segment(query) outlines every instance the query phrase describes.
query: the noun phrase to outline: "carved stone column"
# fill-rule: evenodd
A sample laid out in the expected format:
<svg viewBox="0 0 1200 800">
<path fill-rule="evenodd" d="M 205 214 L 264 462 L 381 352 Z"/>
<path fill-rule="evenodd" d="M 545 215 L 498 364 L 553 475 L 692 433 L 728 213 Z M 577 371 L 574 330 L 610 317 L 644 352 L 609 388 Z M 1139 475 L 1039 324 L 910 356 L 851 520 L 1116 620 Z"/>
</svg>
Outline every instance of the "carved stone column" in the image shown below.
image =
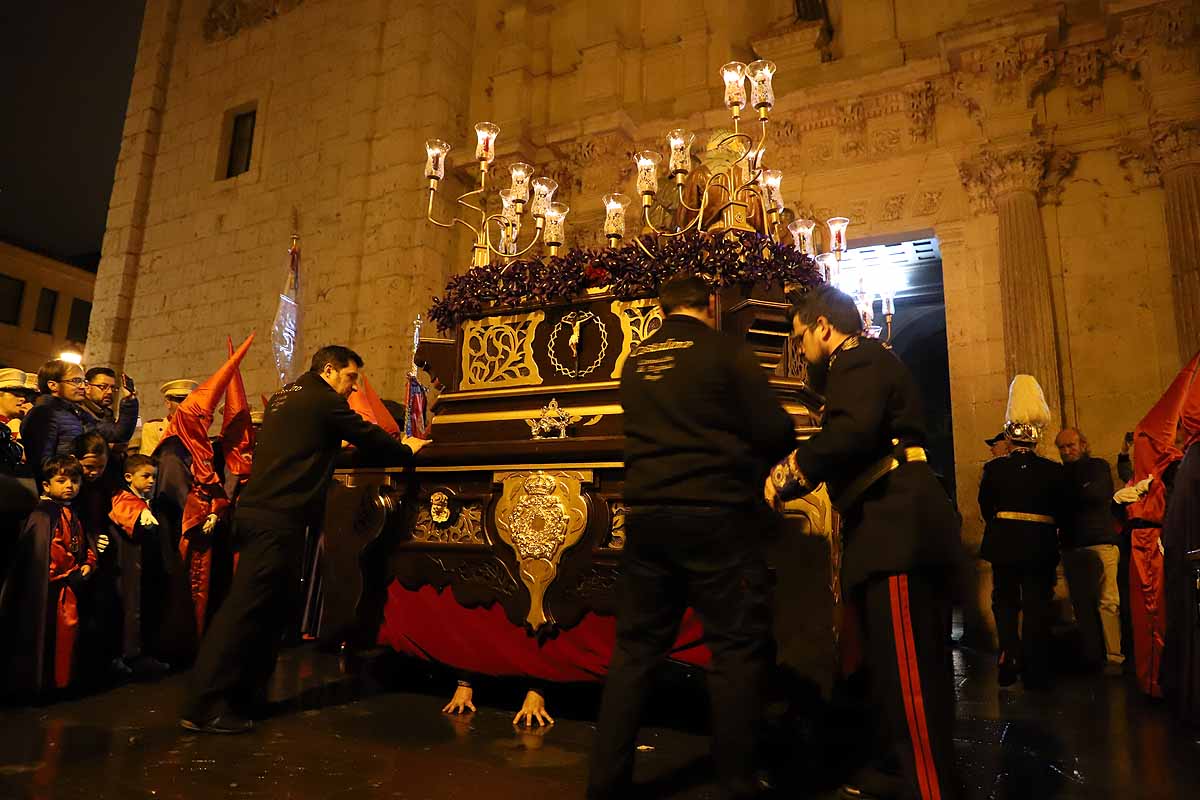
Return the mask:
<svg viewBox="0 0 1200 800">
<path fill-rule="evenodd" d="M 1042 143 L 1031 144 L 1002 151 L 985 150 L 959 167 L 961 178 L 976 212 L 996 212 L 999 217 L 1001 307 L 1005 344 L 1005 369 L 1009 378 L 1018 373 L 1032 374 L 1041 383 L 1055 420 L 1062 422 L 1061 369 L 1046 242 L 1038 201 L 1048 192 L 1053 193 L 1074 164 L 1074 156 L 1064 151 L 1055 151 Z"/>
<path fill-rule="evenodd" d="M 1180 360 L 1185 363 L 1200 347 L 1200 128 L 1195 124 L 1172 123 L 1154 131 L 1153 144 L 1165 192 L 1168 248 L 1173 281 L 1173 291 Z"/>
</svg>

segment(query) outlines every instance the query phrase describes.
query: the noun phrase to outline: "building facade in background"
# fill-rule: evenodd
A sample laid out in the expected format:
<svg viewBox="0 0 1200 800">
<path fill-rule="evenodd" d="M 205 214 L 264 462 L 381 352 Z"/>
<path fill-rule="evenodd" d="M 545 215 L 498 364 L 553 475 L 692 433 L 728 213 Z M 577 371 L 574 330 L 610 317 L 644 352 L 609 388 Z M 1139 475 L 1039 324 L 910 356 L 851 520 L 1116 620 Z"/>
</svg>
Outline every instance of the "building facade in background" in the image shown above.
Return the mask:
<svg viewBox="0 0 1200 800">
<path fill-rule="evenodd" d="M 696 132 L 698 144 L 729 124 L 717 71 L 725 61 L 767 58 L 778 64 L 769 161 L 785 173 L 783 193 L 790 211 L 822 219 L 840 213 L 852 219 L 850 244 L 935 238 L 942 254 L 958 496 L 970 547 L 982 536 L 975 494 L 986 451 L 981 442 L 1002 425 L 1008 382 L 1016 371 L 1037 375 L 1060 422 L 1083 427 L 1098 454 L 1108 456 L 1200 342 L 1200 15 L 1193 0 L 862 0 L 723 2 L 682 0 L 149 0 L 108 219 L 89 341 L 89 359 L 122 366 L 150 386 L 170 378 L 207 376 L 223 359 L 225 337 L 268 332 L 284 282 L 290 234 L 301 235 L 301 352 L 335 341 L 364 353 L 368 375 L 384 396 L 398 396 L 410 359 L 411 321 L 469 260 L 468 242 L 425 224 L 424 139 L 439 136 L 455 145 L 435 211 L 446 218 L 444 199 L 465 190 L 475 121 L 499 124 L 498 167 L 521 159 L 556 178 L 570 211 L 567 246 L 600 246 L 603 193 L 631 188 L 632 152 L 665 148 L 665 133 L 680 126 Z M 252 351 L 243 366 L 251 396 L 273 389 L 271 356 L 265 346 Z"/>
<path fill-rule="evenodd" d="M 87 337 L 95 277 L 91 272 L 0 241 L 0 364 L 34 372 L 46 361 L 68 351 L 82 355 Z"/>
</svg>

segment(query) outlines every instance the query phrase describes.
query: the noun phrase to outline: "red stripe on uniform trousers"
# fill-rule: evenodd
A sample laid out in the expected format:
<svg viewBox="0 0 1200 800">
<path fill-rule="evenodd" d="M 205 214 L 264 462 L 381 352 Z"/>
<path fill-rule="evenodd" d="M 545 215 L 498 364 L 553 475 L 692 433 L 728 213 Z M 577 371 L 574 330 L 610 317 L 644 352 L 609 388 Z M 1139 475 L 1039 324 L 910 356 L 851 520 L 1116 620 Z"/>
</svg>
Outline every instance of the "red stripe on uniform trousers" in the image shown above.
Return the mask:
<svg viewBox="0 0 1200 800">
<path fill-rule="evenodd" d="M 898 576 L 892 576 L 888 578 L 893 626 L 893 633 L 896 650 L 898 672 L 900 679 L 903 701 L 910 735 L 913 745 L 916 774 L 920 796 L 926 800 L 931 800 L 930 783 L 927 768 L 919 738 L 920 733 L 918 728 L 912 688 L 913 670 L 909 663 L 904 622 L 907 610 L 901 606 L 900 586 Z"/>
<path fill-rule="evenodd" d="M 898 580 L 898 591 L 902 615 L 902 626 L 904 633 L 906 650 L 911 671 L 911 683 L 913 694 L 913 706 L 919 735 L 920 747 L 927 769 L 931 800 L 940 800 L 940 787 L 935 764 L 932 755 L 924 706 L 918 663 L 912 629 L 907 575 L 899 575 Z"/>
</svg>

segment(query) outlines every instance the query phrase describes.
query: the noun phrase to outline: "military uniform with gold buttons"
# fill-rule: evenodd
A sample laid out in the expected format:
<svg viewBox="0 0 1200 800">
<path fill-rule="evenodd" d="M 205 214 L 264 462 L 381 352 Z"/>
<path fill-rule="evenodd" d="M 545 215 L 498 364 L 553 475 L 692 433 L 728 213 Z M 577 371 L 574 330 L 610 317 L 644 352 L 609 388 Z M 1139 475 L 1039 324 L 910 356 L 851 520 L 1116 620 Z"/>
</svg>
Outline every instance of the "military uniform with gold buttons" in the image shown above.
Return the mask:
<svg viewBox="0 0 1200 800">
<path fill-rule="evenodd" d="M 903 796 L 951 798 L 957 796 L 953 748 L 954 693 L 947 651 L 951 569 L 961 558 L 959 517 L 925 457 L 926 433 L 919 387 L 909 370 L 892 351 L 875 339 L 853 334 L 830 353 L 822 387 L 826 397 L 822 427 L 772 470 L 770 482 L 779 501 L 801 496 L 825 483 L 840 514 L 843 544 L 842 587 L 851 608 L 857 611 L 864 639 L 864 657 L 876 700 L 885 710 L 892 760 L 879 753 L 879 763 L 900 763 L 904 776 L 885 775 Z"/>
</svg>

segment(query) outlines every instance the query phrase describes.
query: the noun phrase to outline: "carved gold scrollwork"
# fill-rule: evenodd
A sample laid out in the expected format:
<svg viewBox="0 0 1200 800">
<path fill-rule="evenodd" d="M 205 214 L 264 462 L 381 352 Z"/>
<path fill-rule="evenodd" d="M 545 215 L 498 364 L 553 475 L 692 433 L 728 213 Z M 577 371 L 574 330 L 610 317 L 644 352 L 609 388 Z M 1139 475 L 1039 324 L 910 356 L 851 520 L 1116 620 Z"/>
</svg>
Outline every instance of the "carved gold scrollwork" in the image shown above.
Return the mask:
<svg viewBox="0 0 1200 800">
<path fill-rule="evenodd" d="M 619 320 L 623 336 L 621 349 L 610 377 L 619 378 L 625 362 L 629 356 L 635 353 L 642 342 L 662 327 L 664 317 L 661 308 L 654 299 L 642 299 L 630 301 L 612 301 L 610 310 Z"/>
<path fill-rule="evenodd" d="M 610 505 L 611 513 L 611 520 L 610 533 L 607 545 L 610 549 L 619 550 L 624 548 L 626 540 L 625 526 L 626 518 L 629 508 L 624 504 L 613 501 Z"/>
<path fill-rule="evenodd" d="M 456 515 L 452 514 L 444 493 L 439 492 L 432 495 L 429 507 L 422 506 L 418 509 L 417 518 L 413 526 L 412 537 L 415 541 L 439 544 L 480 545 L 486 544 L 482 529 L 482 510 L 479 504 L 466 504 L 459 508 Z M 442 505 L 435 502 L 439 494 L 442 499 Z"/>
<path fill-rule="evenodd" d="M 526 621 L 536 631 L 551 621 L 544 609 L 545 593 L 555 579 L 562 555 L 580 539 L 587 527 L 588 511 L 581 484 L 592 482 L 591 473 L 586 471 L 546 471 L 496 473 L 494 480 L 502 485 L 501 495 L 494 509 L 494 523 L 500 538 L 513 548 L 519 564 L 520 578 L 530 593 L 530 606 Z"/>
<path fill-rule="evenodd" d="M 461 390 L 471 389 L 538 385 L 543 382 L 534 358 L 533 343 L 538 325 L 545 319 L 545 312 L 535 311 L 525 314 L 489 317 L 463 322 L 462 377 Z"/>
</svg>

